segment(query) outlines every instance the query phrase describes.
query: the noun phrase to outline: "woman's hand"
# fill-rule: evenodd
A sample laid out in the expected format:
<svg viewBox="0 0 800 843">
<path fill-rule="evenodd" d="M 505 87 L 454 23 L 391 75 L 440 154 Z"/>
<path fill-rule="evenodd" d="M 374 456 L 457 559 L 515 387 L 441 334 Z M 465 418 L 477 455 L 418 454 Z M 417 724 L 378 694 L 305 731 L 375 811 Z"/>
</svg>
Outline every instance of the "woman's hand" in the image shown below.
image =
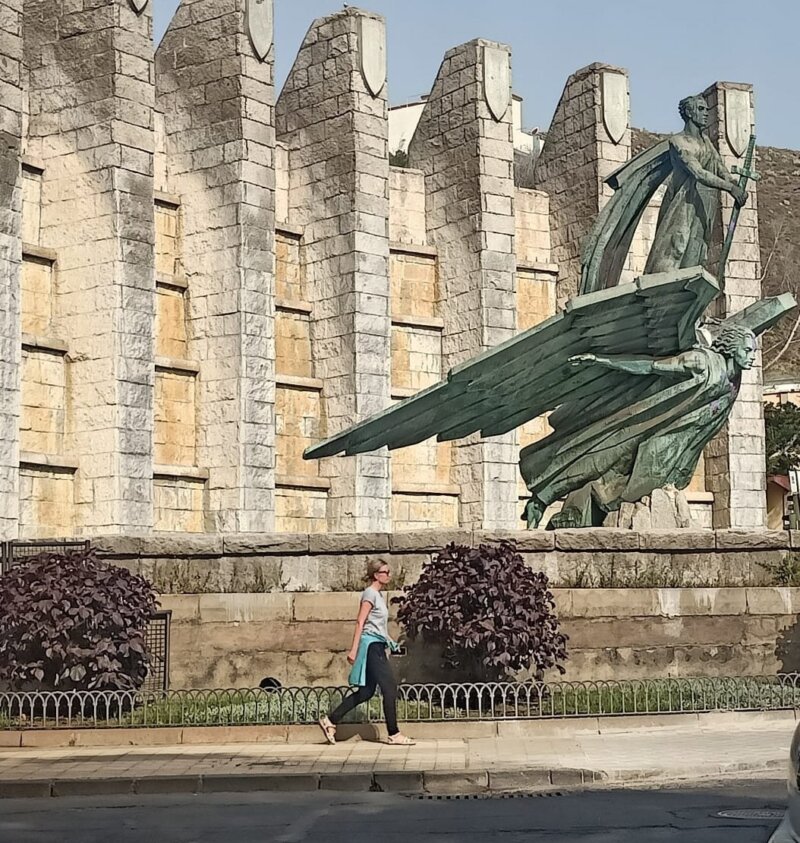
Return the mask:
<svg viewBox="0 0 800 843">
<path fill-rule="evenodd" d="M 357 656 L 357 650 L 351 650 L 347 655 L 347 660 L 351 665 L 355 664 Z"/>
</svg>

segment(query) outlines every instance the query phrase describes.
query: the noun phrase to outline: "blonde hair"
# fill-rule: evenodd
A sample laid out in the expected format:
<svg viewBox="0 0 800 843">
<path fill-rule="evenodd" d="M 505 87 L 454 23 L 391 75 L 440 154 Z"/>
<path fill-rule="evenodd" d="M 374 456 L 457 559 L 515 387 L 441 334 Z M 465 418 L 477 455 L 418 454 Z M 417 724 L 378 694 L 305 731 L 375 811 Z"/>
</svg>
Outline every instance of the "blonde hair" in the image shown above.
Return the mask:
<svg viewBox="0 0 800 843">
<path fill-rule="evenodd" d="M 369 584 L 375 580 L 375 576 L 380 569 L 382 567 L 386 564 L 384 561 L 376 560 L 371 560 L 367 563 L 366 572 L 362 580 L 366 583 Z"/>
</svg>

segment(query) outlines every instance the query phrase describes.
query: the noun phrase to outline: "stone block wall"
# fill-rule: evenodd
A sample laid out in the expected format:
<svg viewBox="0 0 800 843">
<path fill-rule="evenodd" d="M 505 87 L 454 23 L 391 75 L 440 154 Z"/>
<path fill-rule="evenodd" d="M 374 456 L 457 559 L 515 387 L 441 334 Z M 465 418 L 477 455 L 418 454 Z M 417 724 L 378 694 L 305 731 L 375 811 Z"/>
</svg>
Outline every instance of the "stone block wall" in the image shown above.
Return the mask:
<svg viewBox="0 0 800 843">
<path fill-rule="evenodd" d="M 154 529 L 196 532 L 204 531 L 209 508 L 206 487 L 209 475 L 198 463 L 198 383 L 199 365 L 190 359 L 190 338 L 188 304 L 190 293 L 183 267 L 183 210 L 180 196 L 165 192 L 168 185 L 166 143 L 166 131 L 163 114 L 156 113 L 155 184 L 159 185 L 154 192 L 155 252 L 155 318 L 154 329 L 155 363 L 153 457 L 153 485 Z"/>
<path fill-rule="evenodd" d="M 48 538 L 54 536 L 72 536 L 76 534 L 75 481 L 75 466 L 50 466 L 41 461 L 41 457 L 28 457 L 24 452 L 21 456 L 19 474 L 19 518 L 21 534 L 30 539 Z"/>
<path fill-rule="evenodd" d="M 287 223 L 289 218 L 289 155 L 287 146 L 280 142 L 276 142 L 275 151 L 276 200 L 276 224 Z"/>
<path fill-rule="evenodd" d="M 390 385 L 389 258 L 389 187 L 387 94 L 385 84 L 384 21 L 376 16 L 348 7 L 342 12 L 315 21 L 309 29 L 276 106 L 277 136 L 289 151 L 288 212 L 291 221 L 303 228 L 304 264 L 312 310 L 310 316 L 316 375 L 320 380 L 328 436 L 388 406 Z M 326 460 L 319 471 L 330 483 L 327 518 L 329 530 L 389 529 L 391 492 L 388 453 L 378 452 L 341 460 Z M 377 78 L 371 82 L 361 70 L 368 61 L 377 69 Z"/>
<path fill-rule="evenodd" d="M 569 640 L 566 675 L 551 674 L 548 680 L 580 682 L 659 679 L 670 677 L 769 675 L 798 668 L 800 653 L 797 644 L 797 612 L 800 602 L 798 588 L 728 588 L 554 589 L 557 614 Z M 211 688 L 254 687 L 267 675 L 289 686 L 346 686 L 349 667 L 344 656 L 351 639 L 359 592 L 321 594 L 289 593 L 176 595 L 162 598 L 163 605 L 173 611 L 171 634 L 171 686 L 175 688 Z M 443 672 L 431 651 L 412 642 L 406 656 L 391 659 L 397 675 L 402 682 L 457 681 L 457 677 Z M 390 629 L 395 636 L 400 630 L 395 619 L 396 607 L 391 607 Z"/>
<path fill-rule="evenodd" d="M 406 530 L 440 527 L 515 528 L 526 493 L 517 470 L 518 448 L 548 434 L 546 417 L 501 438 L 428 442 L 396 452 L 308 462 L 301 455 L 308 446 L 444 377 L 450 367 L 551 316 L 576 285 L 581 241 L 609 192 L 602 180 L 631 154 L 627 75 L 612 65 L 592 65 L 570 76 L 535 173 L 536 190 L 514 185 L 510 54 L 504 46 L 479 40 L 448 50 L 410 145 L 410 167 L 389 168 L 384 22 L 377 15 L 350 7 L 312 23 L 276 105 L 272 47 L 261 60 L 253 50 L 242 0 L 183 0 L 155 57 L 151 37 L 151 3 L 138 15 L 128 0 L 49 2 L 2 0 L 0 134 L 4 150 L 0 244 L 3 278 L 0 450 L 0 533 L 10 536 L 77 534 L 163 530 L 179 532 Z M 698 523 L 719 525 L 760 523 L 760 381 L 752 373 L 730 425 L 688 490 Z M 758 295 L 756 197 L 742 215 L 725 307 L 738 308 Z M 744 87 L 722 83 L 709 91 L 715 141 L 731 164 L 735 157 L 725 138 L 726 91 Z M 624 279 L 643 269 L 658 208 L 656 199 L 639 229 Z M 57 506 L 34 506 L 47 489 L 57 489 Z"/>
<path fill-rule="evenodd" d="M 194 373 L 165 368 L 156 370 L 156 381 L 154 422 L 154 459 L 156 465 L 173 465 L 196 466 L 196 439 L 195 380 Z"/>
<path fill-rule="evenodd" d="M 182 274 L 180 263 L 181 253 L 180 230 L 180 205 L 161 197 L 155 199 L 155 266 L 156 278 L 165 281 L 173 280 Z"/>
<path fill-rule="evenodd" d="M 559 306 L 577 293 L 580 277 L 582 244 L 602 206 L 612 191 L 602 181 L 630 158 L 630 138 L 627 72 L 621 68 L 599 63 L 595 63 L 573 73 L 567 81 L 552 121 L 534 174 L 536 186 L 550 196 L 552 255 L 559 268 L 558 300 Z M 616 90 L 617 96 L 612 100 L 603 97 L 606 90 Z"/>
<path fill-rule="evenodd" d="M 389 185 L 390 191 L 390 208 L 389 212 L 390 240 L 395 243 L 424 245 L 428 243 L 425 215 L 426 200 L 425 195 L 425 174 L 421 171 L 404 168 L 392 167 L 390 171 Z"/>
<path fill-rule="evenodd" d="M 430 530 L 384 534 L 242 534 L 230 536 L 107 537 L 95 540 L 104 557 L 148 576 L 162 591 L 162 605 L 173 610 L 173 686 L 250 686 L 270 674 L 286 684 L 337 684 L 344 679 L 343 653 L 349 643 L 361 577 L 368 561 L 379 560 L 391 566 L 395 590 L 416 580 L 427 561 L 449 542 L 472 545 L 512 538 L 529 566 L 548 575 L 571 648 L 567 679 L 651 678 L 672 676 L 756 674 L 798 669 L 800 653 L 795 645 L 799 589 L 771 587 L 771 571 L 800 550 L 800 536 L 791 532 L 730 530 L 637 532 L 628 530 L 599 529 L 522 532 L 481 532 Z M 424 654 L 412 652 L 413 659 L 401 669 L 407 681 L 431 679 Z"/>
<path fill-rule="evenodd" d="M 204 513 L 209 509 L 206 497 L 206 478 L 202 476 L 182 476 L 179 470 L 162 467 L 154 472 L 153 490 L 154 502 L 154 529 L 159 531 L 196 533 L 205 531 Z"/>
<path fill-rule="evenodd" d="M 276 231 L 276 296 L 275 303 L 276 361 L 276 503 L 275 526 L 278 531 L 296 531 L 323 532 L 327 530 L 327 501 L 330 482 L 321 475 L 318 461 L 305 461 L 302 457 L 303 450 L 325 437 L 325 412 L 321 394 L 322 382 L 315 375 L 315 364 L 312 340 L 312 307 L 303 259 L 304 251 L 302 229 L 289 224 L 284 217 Z M 288 152 L 284 151 L 284 169 L 278 181 L 286 182 L 282 188 L 285 205 L 284 214 L 288 214 Z"/>
<path fill-rule="evenodd" d="M 165 278 L 156 282 L 155 342 L 156 356 L 188 361 L 189 347 L 186 312 L 187 289 L 183 284 L 175 283 L 174 275 L 169 281 Z"/>
<path fill-rule="evenodd" d="M 190 292 L 186 301 L 188 357 L 196 361 L 197 387 L 197 435 L 195 480 L 207 473 L 206 529 L 224 531 L 272 528 L 275 516 L 274 241 L 275 220 L 274 49 L 261 62 L 249 41 L 243 4 L 230 0 L 183 0 L 156 53 L 156 86 L 159 111 L 164 114 L 166 189 L 180 198 L 183 279 Z"/>
<path fill-rule="evenodd" d="M 516 329 L 516 280 L 512 121 L 509 58 L 508 48 L 478 39 L 451 50 L 445 56 L 409 147 L 409 164 L 425 173 L 426 223 L 429 238 L 437 250 L 442 297 L 448 305 L 443 309 L 442 354 L 447 369 L 511 337 Z M 510 528 L 518 518 L 516 433 L 481 441 L 477 435 L 452 442 L 452 481 L 459 490 L 459 525 L 472 528 Z M 500 80 L 493 86 L 486 84 L 491 77 Z"/>
<path fill-rule="evenodd" d="M 392 168 L 390 175 L 390 262 L 392 343 L 391 398 L 398 401 L 442 379 L 448 373 L 443 353 L 444 312 L 447 304 L 440 276 L 437 249 L 428 244 L 426 217 L 425 173 L 420 170 Z M 459 522 L 460 487 L 452 479 L 452 443 L 432 440 L 399 449 L 391 454 L 392 484 L 392 530 L 411 530 L 438 527 L 456 527 Z"/>
<path fill-rule="evenodd" d="M 766 488 L 761 355 L 759 350 L 754 368 L 743 373 L 740 393 L 725 427 L 706 449 L 706 483 L 714 498 L 713 520 L 715 527 L 763 528 L 766 524 Z M 726 270 L 724 295 L 716 301 L 718 317 L 725 317 L 757 301 L 761 296 L 761 271 L 758 226 L 756 182 L 748 181 L 749 200 L 741 211 Z M 710 86 L 704 93 L 709 106 L 709 134 L 729 169 L 744 162 L 743 154 L 737 154 L 732 137 L 733 128 L 738 122 L 754 132 L 753 86 L 722 82 Z M 733 205 L 730 194 L 722 194 L 717 243 L 721 245 Z"/>
<path fill-rule="evenodd" d="M 31 334 L 37 336 L 51 336 L 53 332 L 53 306 L 55 297 L 53 260 L 32 255 L 28 244 L 27 255 L 24 250 L 21 276 L 21 321 L 23 334 Z M 30 209 L 33 197 L 22 206 Z"/>
<path fill-rule="evenodd" d="M 0 538 L 13 538 L 17 535 L 19 504 L 19 436 L 21 344 L 20 313 L 22 248 L 22 183 L 20 163 L 23 131 L 23 91 L 22 0 L 0 0 Z"/>
<path fill-rule="evenodd" d="M 152 529 L 152 392 L 153 388 L 152 305 L 153 242 L 153 135 L 152 21 L 147 10 L 138 15 L 127 3 L 96 4 L 86 1 L 63 6 L 46 2 L 27 2 L 24 10 L 23 41 L 29 111 L 26 144 L 26 233 L 37 240 L 23 247 L 37 265 L 26 272 L 26 301 L 34 304 L 22 321 L 36 333 L 23 342 L 63 356 L 69 385 L 70 424 L 65 432 L 64 457 L 54 452 L 39 455 L 36 462 L 75 474 L 72 522 L 80 531 Z M 63 520 L 52 524 L 24 525 L 23 536 L 30 529 L 63 532 Z M 52 289 L 49 312 L 35 301 L 48 283 Z M 41 259 L 51 263 L 49 279 Z"/>
<path fill-rule="evenodd" d="M 41 214 L 42 171 L 23 159 L 22 164 L 22 227 L 21 236 L 23 243 L 40 245 Z"/>
<path fill-rule="evenodd" d="M 550 200 L 548 194 L 537 190 L 517 188 L 515 192 L 515 245 L 517 264 L 517 294 L 516 298 L 517 328 L 520 332 L 529 329 L 555 315 L 557 304 L 557 288 L 558 266 L 551 262 Z M 525 423 L 520 428 L 518 434 L 519 447 L 522 448 L 546 436 L 550 431 L 546 415 Z M 529 494 L 520 475 L 517 483 L 519 501 L 527 500 Z"/>
<path fill-rule="evenodd" d="M 61 353 L 23 345 L 20 435 L 20 451 L 63 456 L 65 449 L 67 398 L 66 367 Z"/>
</svg>

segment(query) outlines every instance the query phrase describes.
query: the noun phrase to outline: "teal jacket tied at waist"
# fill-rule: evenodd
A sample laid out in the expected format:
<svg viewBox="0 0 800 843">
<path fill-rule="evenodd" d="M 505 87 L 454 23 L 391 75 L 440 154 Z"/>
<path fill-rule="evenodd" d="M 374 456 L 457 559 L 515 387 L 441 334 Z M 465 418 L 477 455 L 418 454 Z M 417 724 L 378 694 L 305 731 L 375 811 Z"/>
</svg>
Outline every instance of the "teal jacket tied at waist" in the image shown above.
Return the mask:
<svg viewBox="0 0 800 843">
<path fill-rule="evenodd" d="M 362 633 L 359 643 L 356 659 L 349 674 L 348 681 L 351 686 L 364 686 L 367 684 L 366 679 L 366 673 L 367 655 L 369 647 L 372 643 L 380 643 L 394 651 L 398 648 L 397 643 L 390 639 L 369 633 Z"/>
</svg>

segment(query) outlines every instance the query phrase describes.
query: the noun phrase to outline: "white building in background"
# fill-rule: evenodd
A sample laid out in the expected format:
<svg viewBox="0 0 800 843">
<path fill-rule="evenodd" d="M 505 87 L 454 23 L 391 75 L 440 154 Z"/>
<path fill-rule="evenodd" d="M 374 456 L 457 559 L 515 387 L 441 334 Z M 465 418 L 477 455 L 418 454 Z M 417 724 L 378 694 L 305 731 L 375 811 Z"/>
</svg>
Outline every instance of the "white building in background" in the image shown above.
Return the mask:
<svg viewBox="0 0 800 843">
<path fill-rule="evenodd" d="M 423 111 L 428 95 L 424 95 L 417 100 L 389 107 L 389 153 L 406 152 L 413 136 Z M 541 150 L 544 142 L 544 134 L 539 132 L 538 128 L 527 130 L 522 129 L 522 111 L 523 97 L 513 93 L 512 115 L 514 150 L 537 157 Z"/>
</svg>

